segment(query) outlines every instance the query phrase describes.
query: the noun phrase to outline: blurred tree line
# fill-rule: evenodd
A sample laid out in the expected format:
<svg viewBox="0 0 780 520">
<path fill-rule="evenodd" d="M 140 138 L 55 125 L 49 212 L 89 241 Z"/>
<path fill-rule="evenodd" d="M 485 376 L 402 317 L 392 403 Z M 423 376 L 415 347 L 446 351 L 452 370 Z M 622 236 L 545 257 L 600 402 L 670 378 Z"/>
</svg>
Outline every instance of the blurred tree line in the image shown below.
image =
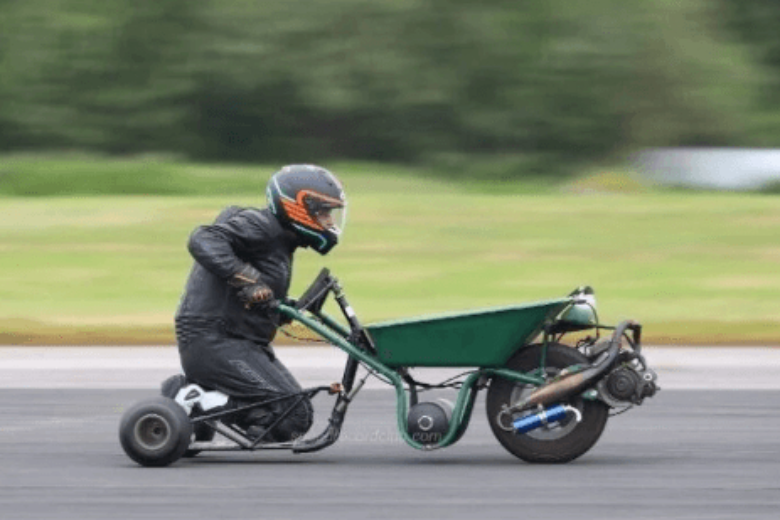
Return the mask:
<svg viewBox="0 0 780 520">
<path fill-rule="evenodd" d="M 121 154 L 157 151 L 178 153 L 197 160 L 278 161 L 318 161 L 334 157 L 435 164 L 455 171 L 469 164 L 495 165 L 492 173 L 560 172 L 573 163 L 610 159 L 645 146 L 710 145 L 780 146 L 780 3 L 775 0 L 591 0 L 587 3 L 570 0 L 293 0 L 268 2 L 235 0 L 0 0 L 0 150 L 76 149 Z"/>
</svg>

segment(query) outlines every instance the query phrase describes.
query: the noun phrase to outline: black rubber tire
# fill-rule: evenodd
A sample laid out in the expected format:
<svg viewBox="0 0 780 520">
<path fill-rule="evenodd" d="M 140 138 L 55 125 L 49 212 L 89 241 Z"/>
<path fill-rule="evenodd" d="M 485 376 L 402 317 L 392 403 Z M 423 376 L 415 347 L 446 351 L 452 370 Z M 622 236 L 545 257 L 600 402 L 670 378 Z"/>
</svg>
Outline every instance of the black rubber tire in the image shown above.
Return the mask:
<svg viewBox="0 0 780 520">
<path fill-rule="evenodd" d="M 126 454 L 139 465 L 154 467 L 166 466 L 181 458 L 189 446 L 193 430 L 191 423 L 185 411 L 172 399 L 164 397 L 157 397 L 137 403 L 126 411 L 121 420 L 119 430 L 120 442 Z"/>
<path fill-rule="evenodd" d="M 536 463 L 564 463 L 574 460 L 588 451 L 599 439 L 605 427 L 609 413 L 607 405 L 600 401 L 583 400 L 579 394 L 573 397 L 566 403 L 579 409 L 582 414 L 582 421 L 578 423 L 571 423 L 558 431 L 559 438 L 544 438 L 544 433 L 540 434 L 538 430 L 522 434 L 504 430 L 498 423 L 498 416 L 504 405 L 509 405 L 513 392 L 529 391 L 532 387 L 497 377 L 491 380 L 486 400 L 488 420 L 494 435 L 504 448 L 517 457 L 527 462 Z M 553 375 L 566 367 L 577 364 L 589 364 L 588 359 L 574 348 L 558 344 L 550 344 L 547 354 L 548 375 Z M 526 347 L 514 354 L 506 364 L 506 368 L 522 372 L 527 372 L 539 367 L 542 346 L 537 344 Z"/>
</svg>

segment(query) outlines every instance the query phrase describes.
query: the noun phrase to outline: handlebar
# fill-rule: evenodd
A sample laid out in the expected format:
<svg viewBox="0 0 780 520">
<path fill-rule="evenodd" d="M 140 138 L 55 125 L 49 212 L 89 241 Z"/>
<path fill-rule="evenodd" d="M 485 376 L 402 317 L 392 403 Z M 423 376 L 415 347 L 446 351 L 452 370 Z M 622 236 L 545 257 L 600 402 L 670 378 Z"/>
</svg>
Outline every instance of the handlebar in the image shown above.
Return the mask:
<svg viewBox="0 0 780 520">
<path fill-rule="evenodd" d="M 328 268 L 323 268 L 315 279 L 299 299 L 294 306 L 283 302 L 276 302 L 274 308 L 278 309 L 280 303 L 292 307 L 299 312 L 308 311 L 319 319 L 319 321 L 331 329 L 335 329 L 342 336 L 349 341 L 372 353 L 376 352 L 373 341 L 361 324 L 336 278 L 332 277 Z M 327 298 L 332 293 L 348 324 L 350 329 L 343 328 L 322 312 L 322 308 Z M 284 315 L 290 313 L 283 310 Z"/>
<path fill-rule="evenodd" d="M 296 309 L 300 311 L 309 310 L 313 312 L 319 312 L 322 308 L 329 292 L 335 284 L 335 280 L 330 276 L 330 272 L 327 268 L 323 268 L 315 279 L 295 304 Z"/>
</svg>

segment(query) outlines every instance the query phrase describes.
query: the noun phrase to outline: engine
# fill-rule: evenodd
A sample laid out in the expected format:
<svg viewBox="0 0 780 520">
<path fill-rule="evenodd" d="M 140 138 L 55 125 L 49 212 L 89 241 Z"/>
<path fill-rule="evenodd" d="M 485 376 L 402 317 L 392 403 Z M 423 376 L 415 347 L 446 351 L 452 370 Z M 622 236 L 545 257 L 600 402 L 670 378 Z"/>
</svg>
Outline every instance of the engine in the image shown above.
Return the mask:
<svg viewBox="0 0 780 520">
<path fill-rule="evenodd" d="M 598 381 L 596 387 L 600 399 L 612 407 L 620 408 L 630 405 L 641 405 L 644 399 L 655 395 L 659 389 L 657 385 L 657 374 L 652 369 L 648 368 L 644 358 L 637 350 L 630 349 L 621 351 L 612 369 Z M 591 359 L 596 358 L 609 347 L 609 341 L 587 345 L 582 348 L 583 353 Z"/>
<path fill-rule="evenodd" d="M 602 400 L 612 407 L 623 407 L 630 404 L 640 405 L 645 398 L 654 396 L 658 389 L 656 383 L 657 375 L 652 369 L 648 369 L 640 357 L 629 362 L 621 363 L 598 382 L 596 387 Z"/>
</svg>

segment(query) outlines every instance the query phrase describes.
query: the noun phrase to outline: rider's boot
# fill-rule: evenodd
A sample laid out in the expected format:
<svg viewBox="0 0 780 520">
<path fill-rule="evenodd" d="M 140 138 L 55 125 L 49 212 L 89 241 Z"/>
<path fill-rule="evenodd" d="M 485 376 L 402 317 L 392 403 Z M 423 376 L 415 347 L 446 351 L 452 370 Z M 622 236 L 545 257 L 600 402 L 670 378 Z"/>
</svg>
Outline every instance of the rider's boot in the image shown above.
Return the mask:
<svg viewBox="0 0 780 520">
<path fill-rule="evenodd" d="M 250 440 L 255 441 L 258 439 L 261 439 L 261 444 L 270 443 L 274 443 L 278 442 L 273 436 L 273 432 L 268 432 L 267 428 L 259 425 L 253 425 L 248 427 L 246 431 L 246 435 Z"/>
<path fill-rule="evenodd" d="M 273 431 L 269 432 L 267 427 L 274 423 L 274 415 L 268 410 L 260 408 L 256 408 L 249 411 L 235 423 L 244 430 L 249 438 L 253 440 L 260 439 L 264 443 L 270 443 L 277 442 L 273 435 Z"/>
<path fill-rule="evenodd" d="M 175 398 L 180 389 L 189 384 L 186 378 L 183 374 L 175 374 L 177 375 L 171 376 L 162 382 L 161 387 L 161 395 L 173 399 Z"/>
</svg>

